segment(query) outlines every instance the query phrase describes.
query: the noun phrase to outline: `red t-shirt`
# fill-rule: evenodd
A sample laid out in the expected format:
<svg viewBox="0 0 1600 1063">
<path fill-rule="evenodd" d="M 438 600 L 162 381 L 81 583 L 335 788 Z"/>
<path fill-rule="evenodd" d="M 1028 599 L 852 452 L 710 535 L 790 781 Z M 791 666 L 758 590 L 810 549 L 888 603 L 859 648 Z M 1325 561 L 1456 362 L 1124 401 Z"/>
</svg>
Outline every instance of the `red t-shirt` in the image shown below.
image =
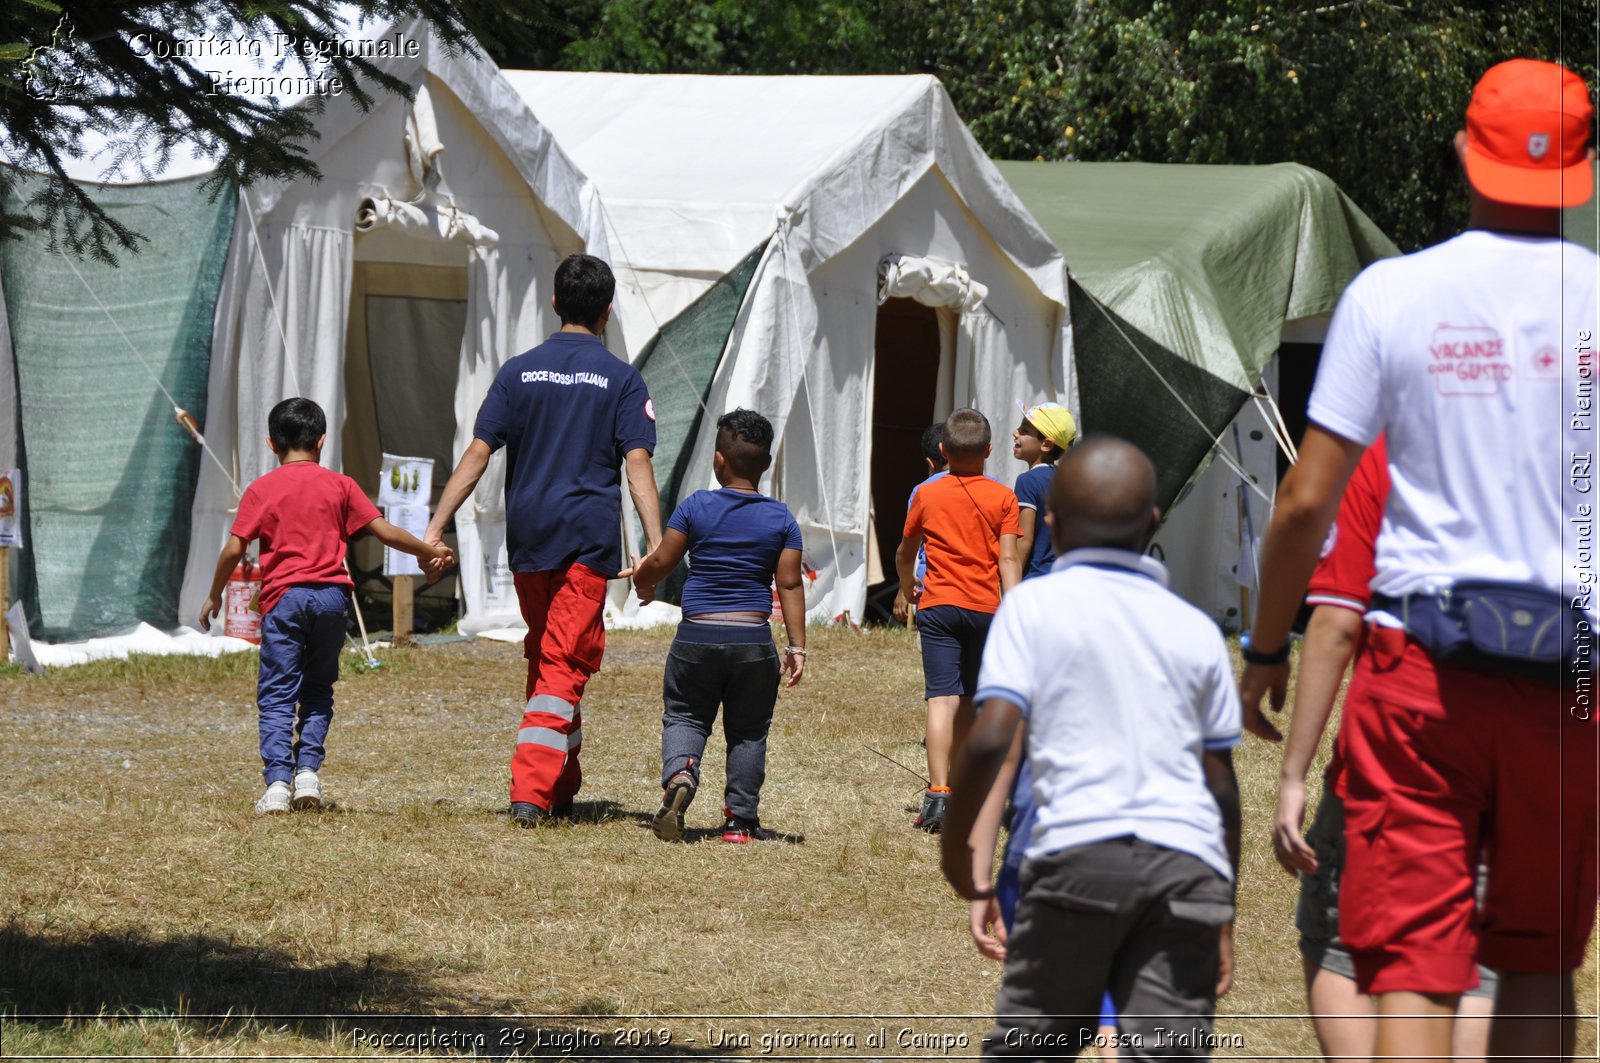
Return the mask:
<svg viewBox="0 0 1600 1063">
<path fill-rule="evenodd" d="M 1375 573 L 1375 548 L 1390 487 L 1385 438 L 1380 436 L 1366 451 L 1353 473 L 1323 548 L 1322 557 L 1308 585 L 1306 602 L 1314 606 L 1327 605 L 1366 613 L 1371 599 L 1370 585 Z M 1336 786 L 1342 772 L 1342 759 L 1337 741 L 1324 776 L 1328 786 Z"/>
<path fill-rule="evenodd" d="M 940 605 L 952 605 L 993 615 L 1000 603 L 999 566 L 1000 536 L 1007 534 L 1020 536 L 1017 499 L 1012 490 L 984 475 L 957 475 L 953 473 L 923 482 L 912 497 L 904 530 L 906 539 L 924 538 L 927 565 L 919 607 L 924 609 Z"/>
<path fill-rule="evenodd" d="M 283 465 L 250 484 L 241 499 L 231 532 L 247 542 L 260 539 L 263 587 L 261 595 L 262 615 L 268 614 L 291 586 L 303 584 L 354 584 L 344 565 L 346 542 L 381 515 L 354 480 L 307 460 Z"/>
</svg>

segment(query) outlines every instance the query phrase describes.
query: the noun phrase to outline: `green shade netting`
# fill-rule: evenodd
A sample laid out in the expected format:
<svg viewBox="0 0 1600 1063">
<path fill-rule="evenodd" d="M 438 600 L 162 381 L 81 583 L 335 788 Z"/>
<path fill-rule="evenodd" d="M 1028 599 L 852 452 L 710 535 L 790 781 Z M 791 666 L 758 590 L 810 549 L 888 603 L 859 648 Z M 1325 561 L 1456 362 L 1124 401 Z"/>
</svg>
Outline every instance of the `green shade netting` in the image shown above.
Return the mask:
<svg viewBox="0 0 1600 1063">
<path fill-rule="evenodd" d="M 1234 417 L 1275 353 L 1284 321 L 1331 313 L 1342 291 L 1365 264 L 1399 251 L 1327 177 L 1296 163 L 1256 167 L 1104 163 L 997 163 L 1027 208 L 1062 250 L 1072 275 L 1071 310 L 1083 429 L 1122 435 L 1153 455 L 1161 472 L 1158 502 L 1166 509 L 1209 454 L 1212 441 Z"/>
<path fill-rule="evenodd" d="M 199 424 L 204 422 L 214 314 L 237 201 L 230 185 L 215 195 L 197 178 L 144 185 L 88 189 L 98 204 L 145 239 L 138 253 L 122 252 L 115 268 L 92 260 L 73 260 L 87 288 L 62 256 L 49 250 L 45 234 L 29 234 L 0 246 L 0 264 L 17 376 L 19 452 L 25 487 L 25 547 L 20 556 L 19 588 L 33 636 L 48 641 L 71 641 L 128 631 L 140 621 L 168 630 L 193 619 L 178 617 L 178 601 L 189 540 L 191 504 L 203 451 L 179 425 L 152 372 Z M 33 182 L 19 183 L 7 209 L 22 211 Z M 148 371 L 126 341 L 149 363 Z"/>
<path fill-rule="evenodd" d="M 657 443 L 653 457 L 664 523 L 687 492 L 685 483 L 715 373 L 745 296 L 766 248 L 765 242 L 668 323 L 646 344 L 637 363 L 651 396 L 656 420 Z M 657 591 L 658 599 L 676 603 L 684 576 L 682 566 Z"/>
</svg>

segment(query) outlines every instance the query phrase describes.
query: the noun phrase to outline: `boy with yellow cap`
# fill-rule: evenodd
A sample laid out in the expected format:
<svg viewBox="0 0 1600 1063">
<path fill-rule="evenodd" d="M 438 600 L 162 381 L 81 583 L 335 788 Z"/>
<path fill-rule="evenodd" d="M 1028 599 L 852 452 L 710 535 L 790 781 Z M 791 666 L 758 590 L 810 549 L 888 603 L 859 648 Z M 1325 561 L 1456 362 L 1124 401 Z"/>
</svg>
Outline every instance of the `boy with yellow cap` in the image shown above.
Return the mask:
<svg viewBox="0 0 1600 1063">
<path fill-rule="evenodd" d="M 1024 580 L 1047 573 L 1055 560 L 1050 535 L 1041 528 L 1040 515 L 1045 506 L 1056 461 L 1073 443 L 1077 434 L 1076 422 L 1068 409 L 1056 403 L 1041 403 L 1032 407 L 1022 406 L 1023 420 L 1013 432 L 1013 456 L 1028 464 L 1028 469 L 1016 479 L 1014 490 L 1018 501 L 1021 533 L 1018 550 Z"/>
</svg>

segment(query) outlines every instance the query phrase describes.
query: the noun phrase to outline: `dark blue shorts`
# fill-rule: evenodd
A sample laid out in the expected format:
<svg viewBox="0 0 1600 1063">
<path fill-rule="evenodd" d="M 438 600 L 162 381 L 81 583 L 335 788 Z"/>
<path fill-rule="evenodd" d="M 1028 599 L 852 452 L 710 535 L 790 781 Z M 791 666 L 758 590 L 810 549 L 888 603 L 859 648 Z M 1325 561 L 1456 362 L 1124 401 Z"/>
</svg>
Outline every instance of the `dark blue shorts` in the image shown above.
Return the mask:
<svg viewBox="0 0 1600 1063">
<path fill-rule="evenodd" d="M 975 694 L 984 645 L 994 615 L 951 605 L 940 605 L 918 610 L 915 621 L 919 630 L 925 677 L 925 698 L 959 695 L 969 697 Z"/>
</svg>

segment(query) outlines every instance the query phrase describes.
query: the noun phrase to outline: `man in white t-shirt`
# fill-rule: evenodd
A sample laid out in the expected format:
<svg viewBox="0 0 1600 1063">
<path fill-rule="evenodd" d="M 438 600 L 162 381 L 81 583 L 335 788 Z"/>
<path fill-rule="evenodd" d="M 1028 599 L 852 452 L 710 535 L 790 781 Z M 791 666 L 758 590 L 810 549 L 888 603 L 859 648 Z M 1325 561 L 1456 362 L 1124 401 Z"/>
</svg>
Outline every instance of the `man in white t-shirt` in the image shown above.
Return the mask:
<svg viewBox="0 0 1600 1063">
<path fill-rule="evenodd" d="M 1600 264 L 1591 252 L 1560 239 L 1560 211 L 1592 194 L 1591 104 L 1583 81 L 1555 64 L 1516 59 L 1490 69 L 1476 86 L 1456 147 L 1473 195 L 1468 231 L 1431 249 L 1372 265 L 1351 284 L 1334 315 L 1313 394 L 1299 462 L 1284 479 L 1264 549 L 1262 595 L 1241 681 L 1246 728 L 1274 740 L 1259 703 L 1284 704 L 1289 628 L 1342 492 L 1365 446 L 1385 433 L 1392 486 L 1380 531 L 1368 632 L 1345 703 L 1342 736 L 1347 855 L 1340 907 L 1341 931 L 1355 959 L 1358 985 L 1378 998 L 1378 1057 L 1447 1056 L 1455 1002 L 1476 983 L 1475 960 L 1502 973 L 1490 1054 L 1554 1058 L 1573 1049 L 1571 973 L 1582 961 L 1596 905 L 1596 729 L 1591 719 L 1592 657 L 1547 664 L 1538 679 L 1482 654 L 1471 664 L 1440 664 L 1448 636 L 1467 632 L 1461 605 L 1478 579 L 1520 584 L 1569 638 L 1594 623 L 1593 514 L 1588 466 L 1594 449 L 1593 363 Z M 1481 911 L 1474 898 L 1474 868 L 1485 851 L 1491 874 Z M 1505 609 L 1508 630 L 1534 619 L 1535 609 Z"/>
<path fill-rule="evenodd" d="M 1104 437 L 1083 443 L 1063 457 L 1050 489 L 1050 530 L 1058 556 L 1050 573 L 1012 588 L 1001 604 L 986 642 L 976 697 L 983 711 L 961 750 L 943 838 L 943 869 L 958 893 L 972 901 L 990 896 L 990 859 L 974 860 L 971 831 L 1023 719 L 1035 814 L 996 1010 L 997 1023 L 983 1054 L 1035 1058 L 1070 1057 L 1095 1043 L 1102 998 L 1109 989 L 1118 1014 L 1119 1059 L 1209 1056 L 1215 1001 L 1231 978 L 1231 931 L 1241 812 L 1230 752 L 1241 738 L 1240 713 L 1228 650 L 1213 620 L 1168 591 L 1166 568 L 1141 552 L 1158 523 L 1154 470 L 1145 454 L 1124 441 Z"/>
</svg>

